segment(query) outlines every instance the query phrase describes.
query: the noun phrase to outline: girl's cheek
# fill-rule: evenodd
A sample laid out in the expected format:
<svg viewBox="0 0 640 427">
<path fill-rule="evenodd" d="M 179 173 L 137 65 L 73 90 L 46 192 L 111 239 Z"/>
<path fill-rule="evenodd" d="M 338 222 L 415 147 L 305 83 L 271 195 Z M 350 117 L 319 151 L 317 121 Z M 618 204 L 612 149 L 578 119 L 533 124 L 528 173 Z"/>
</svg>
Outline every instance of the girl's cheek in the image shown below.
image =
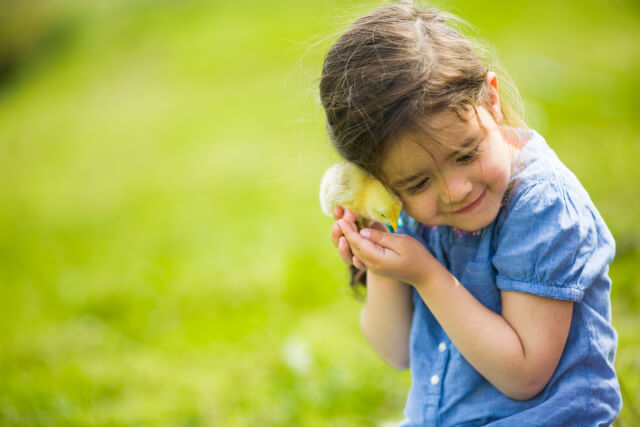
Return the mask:
<svg viewBox="0 0 640 427">
<path fill-rule="evenodd" d="M 404 195 L 400 196 L 402 203 L 402 209 L 406 212 L 411 216 L 415 218 L 413 215 L 415 213 L 414 208 L 414 204 L 412 198 Z"/>
<path fill-rule="evenodd" d="M 511 171 L 510 160 L 507 156 L 502 155 L 502 153 L 490 153 L 494 155 L 484 157 L 478 162 L 480 171 L 480 177 L 492 187 L 497 188 L 504 186 L 509 180 Z"/>
<path fill-rule="evenodd" d="M 427 195 L 420 196 L 419 194 L 413 197 L 403 199 L 403 209 L 413 218 L 424 223 L 428 223 L 436 215 L 436 207 L 435 200 Z"/>
</svg>

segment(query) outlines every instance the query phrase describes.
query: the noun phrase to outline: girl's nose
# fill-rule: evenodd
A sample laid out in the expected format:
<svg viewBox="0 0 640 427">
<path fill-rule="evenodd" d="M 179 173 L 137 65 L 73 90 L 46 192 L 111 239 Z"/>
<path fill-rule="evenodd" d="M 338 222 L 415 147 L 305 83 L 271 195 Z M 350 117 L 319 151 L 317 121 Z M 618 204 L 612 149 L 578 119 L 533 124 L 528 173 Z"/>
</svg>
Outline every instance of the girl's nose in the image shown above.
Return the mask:
<svg viewBox="0 0 640 427">
<path fill-rule="evenodd" d="M 465 174 L 450 174 L 444 181 L 443 187 L 441 191 L 441 197 L 443 202 L 453 205 L 464 201 L 472 191 L 472 183 Z"/>
</svg>

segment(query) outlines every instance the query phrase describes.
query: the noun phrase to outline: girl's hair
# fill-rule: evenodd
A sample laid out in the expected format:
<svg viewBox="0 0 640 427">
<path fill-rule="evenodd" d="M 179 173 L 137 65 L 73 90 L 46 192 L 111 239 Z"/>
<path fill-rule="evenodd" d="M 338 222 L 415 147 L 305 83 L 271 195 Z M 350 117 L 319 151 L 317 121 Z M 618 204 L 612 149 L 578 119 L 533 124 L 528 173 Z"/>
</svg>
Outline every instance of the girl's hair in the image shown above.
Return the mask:
<svg viewBox="0 0 640 427">
<path fill-rule="evenodd" d="M 461 19 L 433 8 L 423 8 L 409 2 L 400 2 L 376 9 L 358 20 L 338 39 L 328 52 L 323 65 L 320 83 L 320 98 L 326 114 L 328 131 L 333 144 L 342 157 L 360 166 L 384 182 L 381 170 L 382 161 L 391 141 L 405 132 L 428 132 L 423 123 L 431 114 L 446 110 L 455 111 L 461 119 L 469 119 L 468 110 L 476 111 L 477 106 L 490 104 L 485 84 L 488 70 L 496 71 L 500 79 L 500 97 L 503 120 L 499 125 L 526 128 L 521 113 L 521 103 L 517 90 L 488 49 L 462 36 L 452 25 L 466 25 Z M 355 291 L 358 283 L 364 283 L 364 274 L 353 267 L 351 283 Z"/>
<path fill-rule="evenodd" d="M 400 2 L 374 10 L 356 21 L 331 47 L 324 61 L 320 83 L 320 98 L 326 114 L 327 126 L 332 143 L 343 158 L 357 164 L 382 180 L 381 165 L 390 141 L 404 132 L 415 130 L 426 131 L 422 121 L 431 114 L 445 110 L 455 111 L 461 118 L 469 116 L 463 112 L 489 103 L 485 84 L 488 70 L 493 70 L 500 74 L 501 105 L 504 125 L 526 127 L 520 113 L 521 105 L 517 91 L 496 60 L 491 60 L 488 49 L 472 43 L 453 28 L 452 23 L 466 25 L 461 19 L 433 8 L 422 8 L 410 2 Z"/>
</svg>

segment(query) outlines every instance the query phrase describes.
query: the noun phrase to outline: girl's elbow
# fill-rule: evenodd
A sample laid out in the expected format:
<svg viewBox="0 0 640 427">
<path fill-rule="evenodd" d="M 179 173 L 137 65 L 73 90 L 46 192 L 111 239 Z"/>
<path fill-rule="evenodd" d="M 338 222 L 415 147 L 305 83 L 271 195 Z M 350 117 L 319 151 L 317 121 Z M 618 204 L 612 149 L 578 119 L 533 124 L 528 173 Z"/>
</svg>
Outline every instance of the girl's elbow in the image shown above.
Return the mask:
<svg viewBox="0 0 640 427">
<path fill-rule="evenodd" d="M 408 345 L 405 352 L 404 346 L 400 346 L 392 345 L 394 346 L 378 347 L 377 351 L 380 357 L 389 365 L 395 369 L 400 370 L 406 370 L 410 368 Z"/>
<path fill-rule="evenodd" d="M 406 357 L 399 358 L 398 357 L 394 359 L 387 359 L 387 363 L 397 370 L 403 371 L 409 369 L 410 365 L 408 357 L 404 358 Z"/>
<path fill-rule="evenodd" d="M 517 389 L 506 391 L 504 391 L 505 395 L 510 398 L 517 401 L 526 401 L 531 399 L 538 395 L 542 389 L 532 388 L 533 389 L 528 389 L 522 388 L 524 389 Z"/>
<path fill-rule="evenodd" d="M 522 401 L 530 400 L 538 395 L 547 385 L 550 378 L 546 378 L 538 376 L 534 376 L 532 377 L 522 379 L 507 390 L 503 390 L 503 393 L 513 400 Z"/>
</svg>

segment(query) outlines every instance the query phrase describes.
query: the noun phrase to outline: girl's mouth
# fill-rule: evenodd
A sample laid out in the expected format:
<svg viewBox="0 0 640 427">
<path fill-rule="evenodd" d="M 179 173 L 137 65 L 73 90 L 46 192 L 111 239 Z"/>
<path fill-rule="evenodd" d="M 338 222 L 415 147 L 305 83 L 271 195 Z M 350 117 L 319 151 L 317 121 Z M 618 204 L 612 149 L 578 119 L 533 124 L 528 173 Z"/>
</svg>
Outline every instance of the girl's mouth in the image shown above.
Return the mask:
<svg viewBox="0 0 640 427">
<path fill-rule="evenodd" d="M 485 187 L 485 188 L 481 194 L 476 200 L 472 202 L 460 209 L 453 212 L 455 214 L 465 214 L 471 212 L 481 204 L 485 197 L 487 189 L 487 187 Z"/>
</svg>

